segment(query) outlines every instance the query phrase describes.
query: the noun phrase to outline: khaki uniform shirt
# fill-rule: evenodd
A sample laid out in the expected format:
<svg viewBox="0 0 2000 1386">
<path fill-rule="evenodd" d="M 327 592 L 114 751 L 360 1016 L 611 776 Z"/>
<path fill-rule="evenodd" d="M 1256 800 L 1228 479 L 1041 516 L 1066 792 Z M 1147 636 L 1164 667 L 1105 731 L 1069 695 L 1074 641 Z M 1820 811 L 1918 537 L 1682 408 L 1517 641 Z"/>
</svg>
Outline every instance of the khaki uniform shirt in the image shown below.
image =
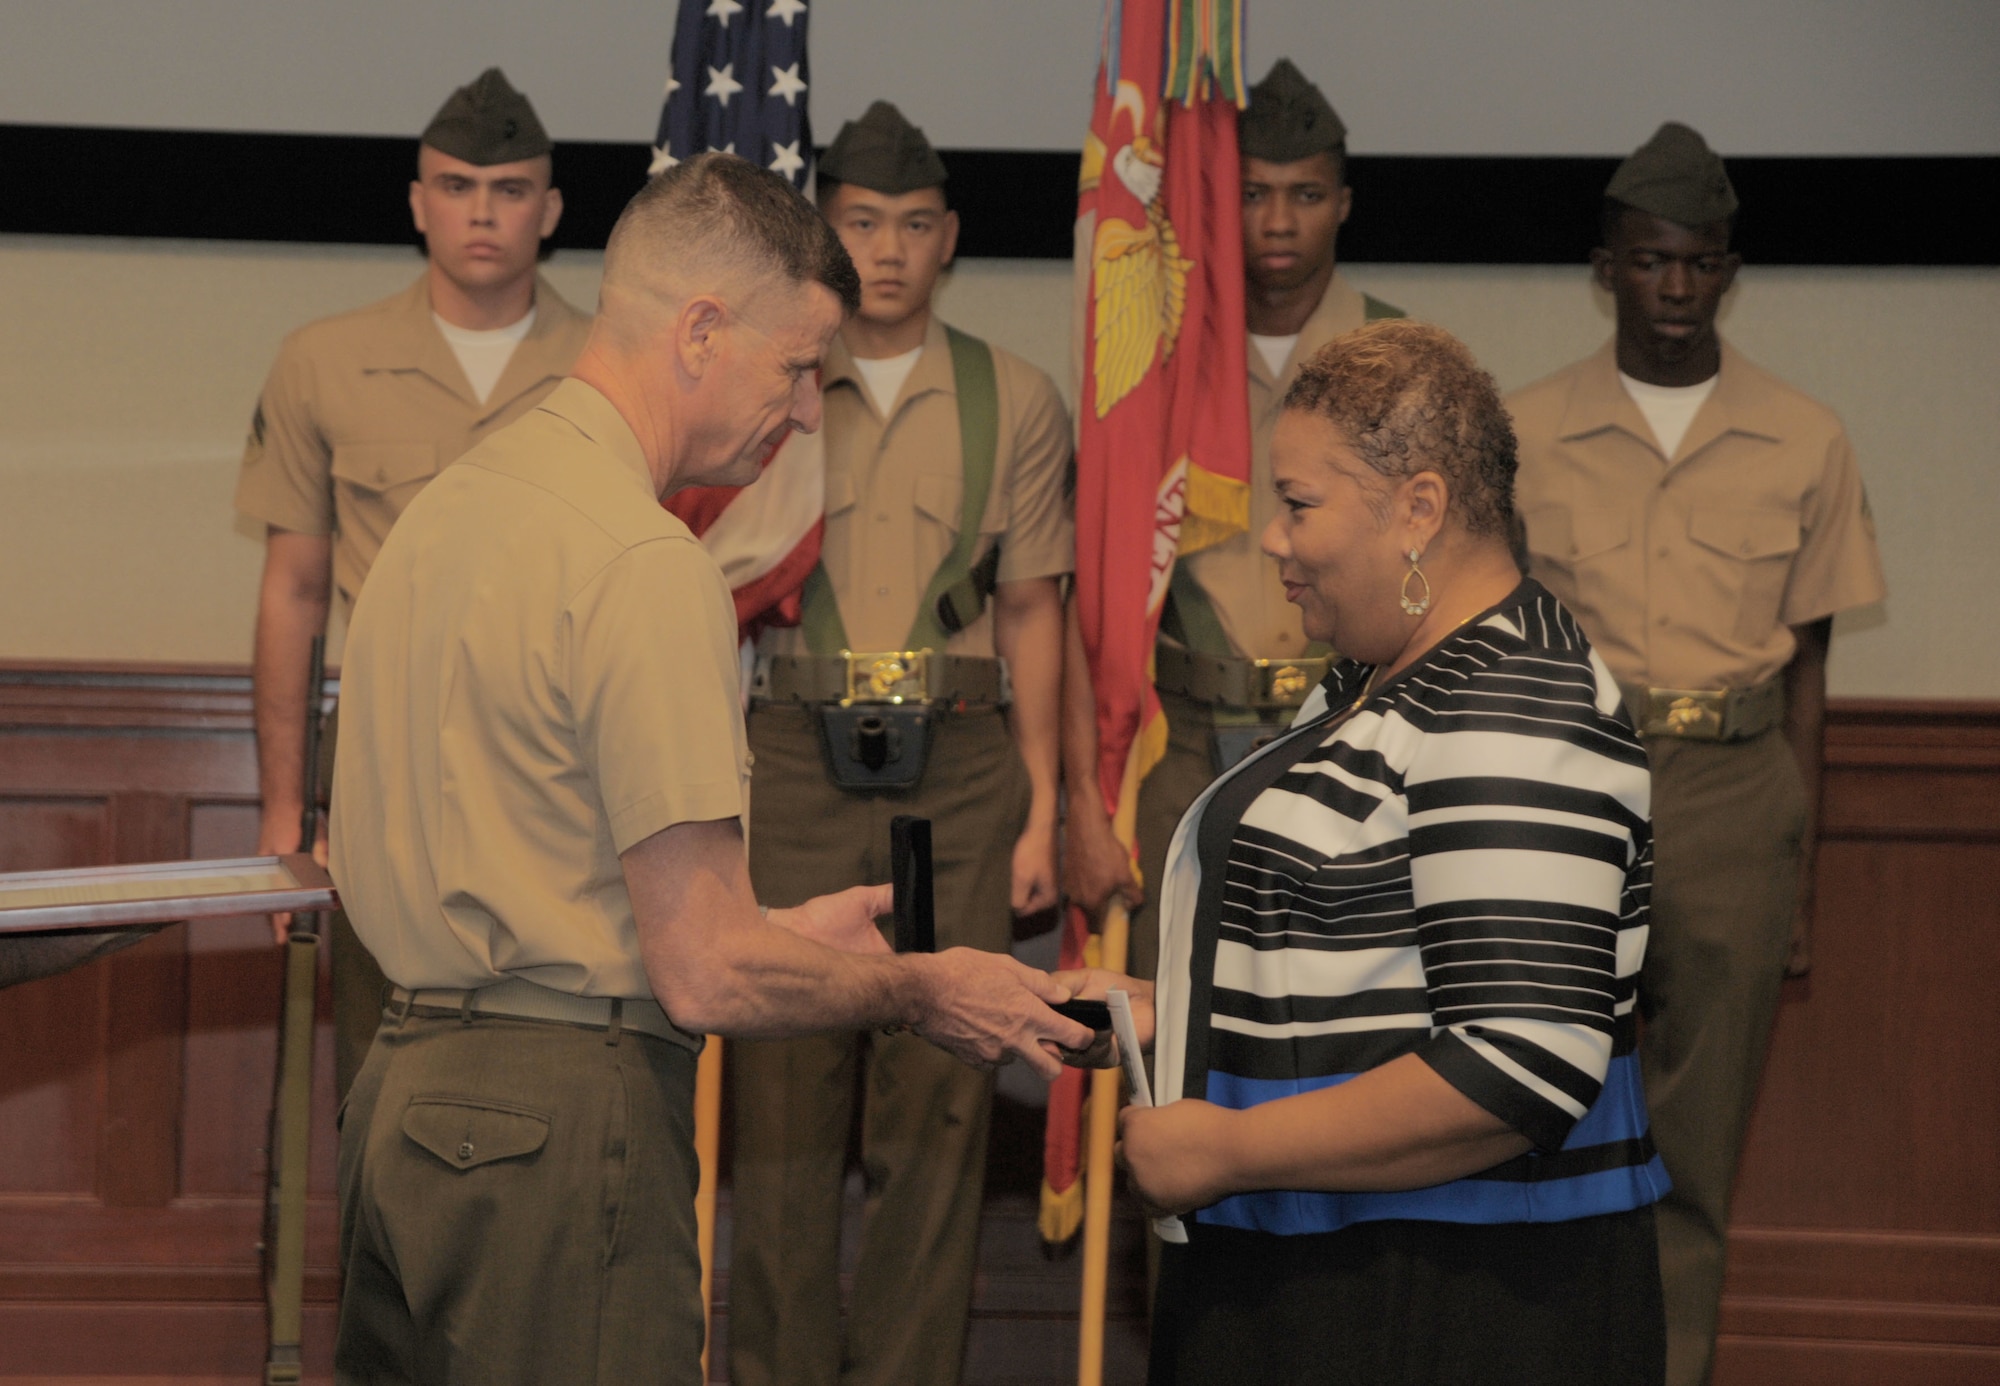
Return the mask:
<svg viewBox="0 0 2000 1386">
<path fill-rule="evenodd" d="M 835 340 L 823 369 L 826 490 L 822 561 L 839 605 L 851 649 L 869 651 L 903 649 L 930 581 L 958 538 L 965 482 L 952 355 L 942 322 L 933 316 L 921 354 L 894 402 L 883 412 L 872 401 L 843 338 Z M 995 468 L 973 561 L 999 543 L 999 582 L 1067 575 L 1074 566 L 1074 527 L 1064 487 L 1072 451 L 1070 423 L 1059 395 L 1048 377 L 1011 353 L 993 347 L 999 410 Z M 946 648 L 952 654 L 991 658 L 995 654 L 990 611 L 950 638 Z M 761 646 L 767 653 L 809 654 L 800 629 L 767 631 Z"/>
<path fill-rule="evenodd" d="M 485 404 L 479 403 L 452 349 L 435 325 L 425 276 L 399 294 L 356 311 L 310 324 L 288 336 L 262 392 L 244 455 L 235 501 L 239 512 L 268 526 L 305 535 L 333 535 L 333 579 L 349 609 L 392 524 L 427 481 L 485 437 L 529 412 L 575 364 L 591 321 L 568 305 L 543 278 L 536 279 L 535 321 L 512 355 Z"/>
<path fill-rule="evenodd" d="M 1883 598 L 1885 585 L 1857 459 L 1834 413 L 1724 346 L 1719 377 L 1672 458 L 1663 456 L 1642 413 L 1619 382 L 1612 343 L 1599 353 L 1507 398 L 1519 440 L 1517 507 L 1526 525 L 1533 575 L 1572 609 L 1620 682 L 1669 688 L 1710 689 L 1752 686 L 1780 672 L 1796 652 L 1792 628 Z"/>
<path fill-rule="evenodd" d="M 1207 594 L 1236 655 L 1246 658 L 1297 658 L 1309 645 L 1297 607 L 1286 600 L 1275 562 L 1261 551 L 1262 534 L 1279 509 L 1273 486 L 1270 446 L 1284 395 L 1296 378 L 1301 365 L 1330 340 L 1363 325 L 1366 316 L 1365 298 L 1336 271 L 1318 306 L 1302 328 L 1281 376 L 1274 380 L 1260 351 L 1249 349 L 1249 413 L 1253 425 L 1248 530 L 1184 559 L 1189 573 Z"/>
<path fill-rule="evenodd" d="M 332 804 L 331 869 L 357 933 L 390 980 L 407 987 L 477 988 L 512 976 L 583 996 L 650 996 L 619 854 L 670 825 L 744 817 L 749 759 L 739 696 L 735 614 L 723 573 L 681 521 L 660 507 L 638 442 L 617 411 L 592 387 L 570 379 L 523 419 L 470 453 L 413 501 L 383 547 L 356 609 L 344 657 L 341 739 Z"/>
</svg>

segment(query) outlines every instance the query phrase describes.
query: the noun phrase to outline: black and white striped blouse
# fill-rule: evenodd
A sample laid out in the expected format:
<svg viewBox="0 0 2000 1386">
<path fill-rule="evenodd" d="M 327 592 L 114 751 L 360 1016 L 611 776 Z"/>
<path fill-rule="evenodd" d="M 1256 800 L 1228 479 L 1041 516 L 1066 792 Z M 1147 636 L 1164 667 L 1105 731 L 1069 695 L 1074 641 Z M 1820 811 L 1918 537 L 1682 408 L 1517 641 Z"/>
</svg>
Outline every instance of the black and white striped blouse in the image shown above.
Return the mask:
<svg viewBox="0 0 2000 1386">
<path fill-rule="evenodd" d="M 1649 771 L 1613 679 L 1568 612 L 1529 580 L 1343 716 L 1373 670 L 1340 662 L 1285 736 L 1217 782 L 1189 811 L 1175 837 L 1163 886 L 1157 1073 L 1162 1102 L 1188 1093 L 1235 1109 L 1331 1085 L 1413 1052 L 1459 1090 L 1535 1142 L 1532 1152 L 1468 1179 L 1403 1193 L 1259 1192 L 1232 1197 L 1198 1214 L 1203 1221 L 1284 1233 L 1323 1231 L 1378 1217 L 1480 1222 L 1563 1220 L 1643 1206 L 1663 1194 L 1668 1181 L 1651 1144 L 1634 1047 L 1634 994 L 1646 938 L 1651 855 Z"/>
</svg>

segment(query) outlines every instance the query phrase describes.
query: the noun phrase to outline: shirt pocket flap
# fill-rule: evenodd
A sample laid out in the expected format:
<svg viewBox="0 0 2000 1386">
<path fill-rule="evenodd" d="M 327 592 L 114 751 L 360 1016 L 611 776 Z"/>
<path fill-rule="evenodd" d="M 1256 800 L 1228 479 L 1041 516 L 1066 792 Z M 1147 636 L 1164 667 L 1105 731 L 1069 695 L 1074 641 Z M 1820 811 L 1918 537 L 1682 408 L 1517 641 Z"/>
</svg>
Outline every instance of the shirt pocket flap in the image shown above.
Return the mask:
<svg viewBox="0 0 2000 1386">
<path fill-rule="evenodd" d="M 1587 507 L 1577 509 L 1573 518 L 1573 557 L 1578 560 L 1587 559 L 1625 544 L 1629 540 L 1631 519 L 1629 511 L 1623 508 Z"/>
<path fill-rule="evenodd" d="M 1697 508 L 1690 513 L 1689 536 L 1696 542 L 1719 553 L 1742 560 L 1753 560 L 1780 556 L 1797 551 L 1801 542 L 1800 516 L 1795 512 L 1776 508 L 1748 509 Z"/>
<path fill-rule="evenodd" d="M 824 512 L 829 515 L 837 514 L 852 508 L 858 502 L 856 489 L 851 473 L 828 469 L 825 478 Z"/>
<path fill-rule="evenodd" d="M 960 529 L 963 498 L 963 479 L 936 475 L 919 475 L 914 481 L 913 498 L 916 508 L 954 533 Z"/>
<path fill-rule="evenodd" d="M 535 1153 L 545 1145 L 552 1121 L 549 1114 L 492 1100 L 443 1096 L 419 1096 L 412 1098 L 401 1121 L 404 1134 L 447 1165 L 460 1170 Z"/>
<path fill-rule="evenodd" d="M 331 468 L 333 476 L 343 482 L 363 490 L 385 492 L 398 486 L 427 479 L 437 472 L 436 448 L 432 445 L 423 443 L 346 443 L 334 447 Z"/>
</svg>

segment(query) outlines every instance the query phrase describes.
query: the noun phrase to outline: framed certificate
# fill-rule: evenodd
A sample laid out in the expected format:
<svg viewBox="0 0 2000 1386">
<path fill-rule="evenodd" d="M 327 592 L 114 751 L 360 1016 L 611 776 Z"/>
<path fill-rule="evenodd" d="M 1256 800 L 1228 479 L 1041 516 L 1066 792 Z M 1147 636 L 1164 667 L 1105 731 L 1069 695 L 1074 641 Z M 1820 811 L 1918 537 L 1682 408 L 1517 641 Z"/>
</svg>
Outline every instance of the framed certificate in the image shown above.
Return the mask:
<svg viewBox="0 0 2000 1386">
<path fill-rule="evenodd" d="M 0 874 L 0 934 L 112 928 L 222 916 L 285 911 L 304 912 L 332 909 L 338 897 L 328 874 L 306 853 L 205 861 L 188 861 Z"/>
</svg>

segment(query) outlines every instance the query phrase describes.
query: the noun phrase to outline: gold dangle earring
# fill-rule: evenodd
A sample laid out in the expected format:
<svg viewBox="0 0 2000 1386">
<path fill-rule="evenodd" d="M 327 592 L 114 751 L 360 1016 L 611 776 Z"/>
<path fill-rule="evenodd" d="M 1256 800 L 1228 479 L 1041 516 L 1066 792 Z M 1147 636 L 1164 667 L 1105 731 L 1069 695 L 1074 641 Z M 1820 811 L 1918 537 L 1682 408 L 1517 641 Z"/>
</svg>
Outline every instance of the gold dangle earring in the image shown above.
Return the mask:
<svg viewBox="0 0 2000 1386">
<path fill-rule="evenodd" d="M 1419 567 L 1420 551 L 1413 547 L 1406 553 L 1411 566 L 1403 581 L 1400 593 L 1400 605 L 1407 614 L 1420 617 L 1428 611 L 1432 602 L 1432 591 L 1430 583 Z M 1422 594 L 1420 598 L 1413 598 L 1410 593 L 1410 581 L 1412 577 L 1422 584 Z"/>
</svg>

